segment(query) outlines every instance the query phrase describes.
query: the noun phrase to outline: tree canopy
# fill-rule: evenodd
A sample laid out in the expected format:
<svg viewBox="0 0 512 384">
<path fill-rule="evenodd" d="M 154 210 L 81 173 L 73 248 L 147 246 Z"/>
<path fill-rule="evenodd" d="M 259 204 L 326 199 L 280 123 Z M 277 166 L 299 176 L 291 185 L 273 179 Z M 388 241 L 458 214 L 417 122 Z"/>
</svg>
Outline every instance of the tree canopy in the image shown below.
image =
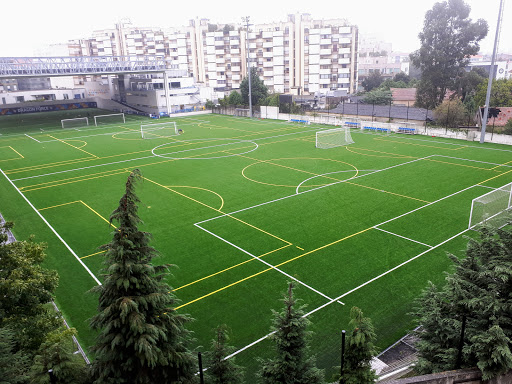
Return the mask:
<svg viewBox="0 0 512 384">
<path fill-rule="evenodd" d="M 253 106 L 259 105 L 261 100 L 262 102 L 268 95 L 268 88 L 260 78 L 257 73 L 257 69 L 255 67 L 251 67 L 251 72 L 250 70 L 251 78 L 251 98 Z M 240 85 L 240 89 L 244 105 L 249 105 L 249 89 L 248 76 L 245 76 Z"/>
<path fill-rule="evenodd" d="M 447 90 L 454 89 L 457 76 L 469 61 L 469 57 L 478 53 L 479 49 L 479 43 L 487 34 L 488 29 L 487 22 L 481 19 L 474 22 L 469 18 L 470 8 L 463 0 L 449 0 L 441 2 L 437 2 L 426 14 L 423 29 L 419 36 L 421 48 L 410 55 L 412 64 L 420 69 L 422 73 L 420 85 L 417 91 L 417 106 L 433 109 L 443 101 Z"/>
<path fill-rule="evenodd" d="M 363 80 L 362 80 L 361 84 L 367 92 L 371 91 L 376 88 L 377 88 L 381 85 L 384 80 L 382 76 L 379 71 L 374 71 L 367 77 Z"/>
<path fill-rule="evenodd" d="M 135 192 L 135 184 L 142 179 L 141 172 L 137 169 L 130 173 L 125 186 L 125 192 L 120 200 L 118 208 L 114 210 L 109 221 L 118 223 L 118 227 L 114 230 L 112 241 L 101 248 L 106 250 L 105 256 L 104 283 L 92 289 L 99 294 L 98 313 L 91 319 L 91 327 L 100 332 L 92 349 L 95 354 L 92 370 L 96 384 L 107 383 L 122 383 L 193 382 L 196 366 L 194 358 L 187 348 L 190 336 L 184 325 L 191 320 L 186 314 L 178 314 L 174 309 L 177 299 L 168 284 L 163 280 L 169 276 L 169 264 L 154 266 L 151 261 L 157 254 L 156 250 L 149 245 L 150 235 L 137 229 L 141 223 L 137 205 L 140 201 Z"/>
<path fill-rule="evenodd" d="M 491 95 L 490 99 L 489 106 L 494 107 L 512 107 L 512 79 L 501 79 L 499 80 L 493 80 L 492 84 Z M 477 105 L 483 107 L 485 103 L 487 88 L 487 82 L 479 83 L 476 93 L 475 97 L 475 101 Z"/>
<path fill-rule="evenodd" d="M 414 314 L 422 328 L 418 333 L 420 339 L 417 345 L 419 352 L 419 360 L 415 369 L 421 373 L 439 372 L 456 368 L 458 361 L 458 349 L 461 338 L 462 323 L 465 322 L 464 344 L 459 366 L 463 368 L 477 366 L 482 372 L 484 380 L 488 380 L 512 369 L 512 284 L 512 231 L 496 229 L 481 228 L 479 240 L 469 240 L 465 258 L 460 259 L 452 255 L 451 258 L 455 265 L 454 273 L 447 275 L 445 286 L 439 290 L 432 282 L 417 301 Z"/>
<path fill-rule="evenodd" d="M 215 337 L 212 341 L 211 349 L 206 356 L 208 365 L 208 369 L 206 372 L 206 376 L 208 379 L 208 383 L 215 384 L 238 384 L 243 383 L 244 372 L 242 368 L 235 364 L 235 358 L 227 359 L 225 358 L 235 349 L 227 344 L 229 340 L 228 331 L 226 325 L 221 325 L 215 329 Z"/>
</svg>

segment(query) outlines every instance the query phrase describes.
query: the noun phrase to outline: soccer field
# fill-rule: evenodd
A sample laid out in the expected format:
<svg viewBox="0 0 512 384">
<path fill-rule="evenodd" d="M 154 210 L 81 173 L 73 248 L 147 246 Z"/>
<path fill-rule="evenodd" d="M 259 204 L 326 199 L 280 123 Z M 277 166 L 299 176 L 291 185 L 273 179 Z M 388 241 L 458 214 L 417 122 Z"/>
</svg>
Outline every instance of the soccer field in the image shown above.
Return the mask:
<svg viewBox="0 0 512 384">
<path fill-rule="evenodd" d="M 288 280 L 297 282 L 296 295 L 302 300 L 313 326 L 312 348 L 322 369 L 339 365 L 340 331 L 347 327 L 350 308 L 357 305 L 375 323 L 380 349 L 388 346 L 412 328 L 411 303 L 430 280 L 440 284 L 450 266 L 446 251 L 462 256 L 467 238 L 475 233 L 467 230 L 472 199 L 512 181 L 512 147 L 409 135 L 351 132 L 354 144 L 328 149 L 315 148 L 315 132 L 333 127 L 207 114 L 157 120 L 127 116 L 126 121 L 63 129 L 59 120 L 71 117 L 50 113 L 31 116 L 0 118 L 0 213 L 15 223 L 14 234 L 21 240 L 34 233 L 36 241 L 48 242 L 47 266 L 57 270 L 61 278 L 56 301 L 69 323 L 79 330 L 79 339 L 85 348 L 92 344 L 95 336 L 88 328 L 88 319 L 95 313 L 97 297 L 86 292 L 101 280 L 102 254 L 97 248 L 111 239 L 110 213 L 116 208 L 130 171 L 139 167 L 144 177 L 136 191 L 142 202 L 138 209 L 144 224 L 141 229 L 153 234 L 153 245 L 162 255 L 154 263 L 171 263 L 177 265 L 169 282 L 181 302 L 177 311 L 190 314 L 195 320 L 191 325 L 200 351 L 208 349 L 216 325 L 228 324 L 239 364 L 247 367 L 250 376 L 258 365 L 255 358 L 268 356 L 270 344 L 267 339 L 272 318 L 271 309 L 279 310 Z M 143 139 L 140 125 L 175 122 L 177 126 L 144 127 Z"/>
</svg>

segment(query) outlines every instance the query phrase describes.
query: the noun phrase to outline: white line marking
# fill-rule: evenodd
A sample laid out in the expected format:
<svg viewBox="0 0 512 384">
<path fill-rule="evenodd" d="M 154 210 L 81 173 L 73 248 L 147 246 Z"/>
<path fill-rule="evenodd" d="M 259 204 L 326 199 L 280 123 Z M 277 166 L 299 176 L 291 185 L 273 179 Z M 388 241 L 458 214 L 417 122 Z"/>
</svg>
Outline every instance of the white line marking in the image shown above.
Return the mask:
<svg viewBox="0 0 512 384">
<path fill-rule="evenodd" d="M 266 202 L 262 203 L 235 211 L 221 215 L 195 223 L 200 224 L 213 220 L 228 216 L 268 204 L 269 204 L 286 199 L 299 196 L 303 194 L 308 193 L 324 188 L 334 185 L 343 183 L 349 180 L 341 180 L 342 181 L 335 182 L 314 188 L 301 192 L 286 196 Z M 434 155 L 428 156 L 392 166 L 352 178 L 350 180 L 352 180 L 367 176 L 397 167 L 412 163 L 418 161 L 426 159 Z"/>
<path fill-rule="evenodd" d="M 455 157 L 440 155 L 433 155 L 436 157 L 440 157 L 453 159 L 471 162 L 493 165 L 497 166 L 510 167 L 512 168 L 512 166 L 511 165 L 507 165 L 489 162 L 482 161 L 469 159 Z M 459 165 L 455 163 L 453 163 L 451 164 L 457 165 Z"/>
<path fill-rule="evenodd" d="M 375 226 L 373 228 L 378 230 L 389 234 L 394 236 L 398 237 L 420 244 L 429 248 L 431 248 L 433 247 L 429 245 L 403 236 L 399 235 L 395 233 L 384 230 Z"/>
<path fill-rule="evenodd" d="M 35 141 L 39 143 L 42 143 L 40 141 L 27 134 L 24 135 Z"/>
<path fill-rule="evenodd" d="M 356 291 L 390 273 L 396 270 L 427 253 L 441 246 L 468 231 L 470 229 L 466 229 L 457 234 L 425 251 L 415 256 L 379 275 L 356 287 L 337 297 L 326 303 L 303 315 L 303 317 L 307 317 L 316 312 L 322 309 L 336 301 Z M 266 339 L 275 332 L 271 332 L 242 348 L 227 356 L 226 359 L 233 357 L 251 347 Z"/>
<path fill-rule="evenodd" d="M 0 171 L 3 175 L 17 191 L 29 205 L 39 216 L 50 229 L 78 261 L 96 282 L 98 285 L 102 285 L 100 281 L 97 278 L 91 271 L 77 255 L 65 241 L 58 233 L 43 216 L 33 205 L 28 199 L 16 186 L 3 171 L 1 168 Z"/>
<path fill-rule="evenodd" d="M 278 268 L 271 264 L 261 258 L 254 255 L 240 247 L 217 235 L 209 231 L 197 224 L 193 224 L 197 227 L 213 236 L 230 245 L 260 262 L 280 273 L 302 285 L 325 298 L 329 300 L 333 299 L 317 290 L 301 281 Z M 338 301 L 340 304 L 345 305 L 343 302 Z"/>
</svg>

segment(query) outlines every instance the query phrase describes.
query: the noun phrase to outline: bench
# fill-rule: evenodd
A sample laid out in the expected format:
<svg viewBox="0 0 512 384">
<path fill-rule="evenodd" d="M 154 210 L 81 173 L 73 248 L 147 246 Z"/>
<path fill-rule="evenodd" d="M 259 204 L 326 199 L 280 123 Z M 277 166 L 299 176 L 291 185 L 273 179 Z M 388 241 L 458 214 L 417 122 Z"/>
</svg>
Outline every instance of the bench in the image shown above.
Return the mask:
<svg viewBox="0 0 512 384">
<path fill-rule="evenodd" d="M 308 120 L 296 119 L 290 119 L 291 122 L 295 122 L 309 124 L 309 121 Z"/>
<path fill-rule="evenodd" d="M 350 128 L 358 128 L 360 127 L 360 123 L 358 122 L 352 122 L 346 121 L 345 120 L 344 125 Z"/>
<path fill-rule="evenodd" d="M 363 126 L 363 130 L 367 130 L 371 131 L 380 132 L 389 133 L 391 130 L 387 128 L 376 127 L 370 126 Z"/>
</svg>

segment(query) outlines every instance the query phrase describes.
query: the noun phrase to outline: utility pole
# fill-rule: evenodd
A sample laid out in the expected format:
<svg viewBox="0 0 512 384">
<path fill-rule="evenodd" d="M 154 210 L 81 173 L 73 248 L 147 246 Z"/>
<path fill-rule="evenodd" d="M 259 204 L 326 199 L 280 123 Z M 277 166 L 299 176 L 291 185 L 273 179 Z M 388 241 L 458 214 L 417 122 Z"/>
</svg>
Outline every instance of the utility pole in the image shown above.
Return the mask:
<svg viewBox="0 0 512 384">
<path fill-rule="evenodd" d="M 500 5 L 497 24 L 495 37 L 492 57 L 491 64 L 488 81 L 486 97 L 483 116 L 482 117 L 482 125 L 480 139 L 480 143 L 484 143 L 485 139 L 485 135 L 487 122 L 490 99 L 490 95 L 492 86 L 492 81 L 494 77 L 494 69 L 496 58 L 499 35 L 501 24 L 502 13 L 503 7 L 503 0 L 500 0 Z"/>
<path fill-rule="evenodd" d="M 248 80 L 248 84 L 249 92 L 248 90 L 249 106 L 249 117 L 252 118 L 252 102 L 251 81 L 251 73 L 250 58 L 249 37 L 249 25 L 250 16 L 246 16 L 241 19 L 246 23 L 246 37 L 247 59 L 247 66 Z"/>
</svg>

